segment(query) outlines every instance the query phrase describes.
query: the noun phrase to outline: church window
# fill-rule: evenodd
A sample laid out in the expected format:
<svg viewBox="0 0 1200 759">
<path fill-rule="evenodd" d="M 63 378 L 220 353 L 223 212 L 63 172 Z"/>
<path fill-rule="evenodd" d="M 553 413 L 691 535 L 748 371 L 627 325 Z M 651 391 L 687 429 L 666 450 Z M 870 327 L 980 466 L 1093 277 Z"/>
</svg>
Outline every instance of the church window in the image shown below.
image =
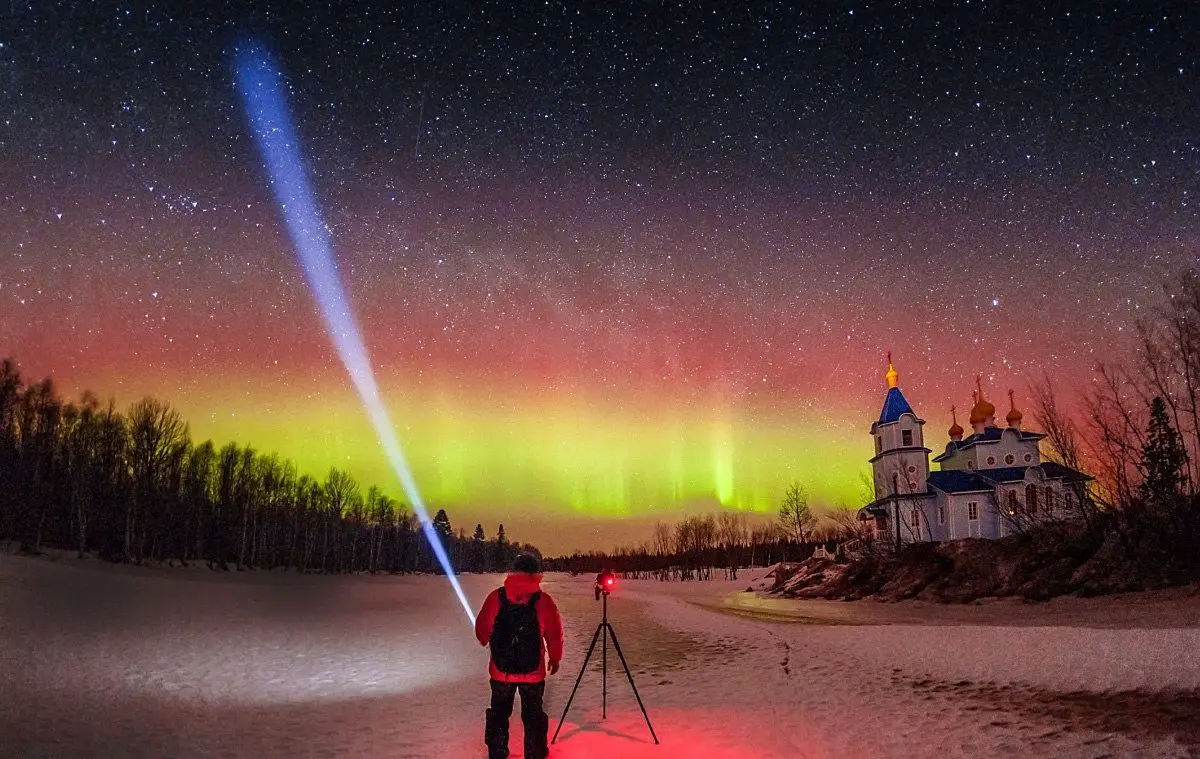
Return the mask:
<svg viewBox="0 0 1200 759">
<path fill-rule="evenodd" d="M 987 465 L 990 466 L 994 465 L 996 462 L 996 458 L 992 456 L 988 456 L 986 460 Z"/>
<path fill-rule="evenodd" d="M 920 511 L 914 508 L 912 512 L 912 516 L 911 523 L 914 528 L 920 528 Z"/>
<path fill-rule="evenodd" d="M 908 487 L 911 492 L 916 492 L 917 488 L 917 486 L 915 482 L 911 481 L 908 482 Z"/>
<path fill-rule="evenodd" d="M 912 465 L 908 466 L 908 472 L 911 473 L 915 473 L 916 469 L 916 467 Z"/>
<path fill-rule="evenodd" d="M 875 445 L 876 453 L 878 454 L 882 452 L 882 441 L 880 436 L 875 436 Z"/>
<path fill-rule="evenodd" d="M 911 430 L 902 430 L 902 446 L 908 447 L 913 445 L 913 434 Z"/>
<path fill-rule="evenodd" d="M 973 460 L 969 460 L 967 463 L 968 469 L 972 469 L 972 471 L 975 467 L 975 464 Z"/>
<path fill-rule="evenodd" d="M 1032 455 L 1028 453 L 1027 452 L 1024 456 L 1024 461 L 1028 463 L 1032 461 Z"/>
<path fill-rule="evenodd" d="M 1012 465 L 1015 461 L 1015 457 L 1011 454 L 1007 454 L 1005 458 L 1006 464 Z"/>
<path fill-rule="evenodd" d="M 938 521 L 939 525 L 944 525 L 946 522 L 946 506 L 938 506 Z"/>
<path fill-rule="evenodd" d="M 1045 510 L 1049 513 L 1053 512 L 1055 500 L 1055 494 L 1053 488 L 1049 486 L 1046 486 L 1044 491 L 1045 499 Z"/>
<path fill-rule="evenodd" d="M 1015 514 L 1019 505 L 1017 495 L 1015 490 L 1010 490 L 1008 493 L 1008 510 L 1010 515 Z"/>
<path fill-rule="evenodd" d="M 975 502 L 968 502 L 968 519 L 972 521 L 976 521 L 979 519 L 978 504 Z"/>
<path fill-rule="evenodd" d="M 1038 504 L 1038 489 L 1036 485 L 1030 484 L 1026 486 L 1026 507 L 1030 515 L 1037 514 Z"/>
</svg>

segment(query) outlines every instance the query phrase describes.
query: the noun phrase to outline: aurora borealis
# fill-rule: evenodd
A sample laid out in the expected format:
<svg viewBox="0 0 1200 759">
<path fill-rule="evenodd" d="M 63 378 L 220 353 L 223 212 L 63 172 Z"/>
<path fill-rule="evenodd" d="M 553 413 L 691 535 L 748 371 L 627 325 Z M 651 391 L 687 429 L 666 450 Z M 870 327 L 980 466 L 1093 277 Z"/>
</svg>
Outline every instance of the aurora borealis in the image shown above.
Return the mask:
<svg viewBox="0 0 1200 759">
<path fill-rule="evenodd" d="M 825 3 L 802 12 L 777 4 L 712 6 L 452 3 L 412 10 L 361 5 L 343 13 L 212 2 L 180 15 L 148 5 L 14 6 L 0 40 L 0 351 L 31 377 L 51 375 L 67 397 L 87 388 L 125 404 L 151 393 L 181 409 L 196 439 L 235 440 L 291 459 L 318 476 L 337 465 L 398 495 L 400 491 L 328 339 L 275 207 L 234 88 L 230 51 L 246 29 L 264 35 L 282 62 L 311 174 L 380 385 L 429 505 L 447 508 L 455 527 L 504 522 L 510 533 L 554 553 L 644 537 L 645 520 L 720 506 L 770 513 L 790 480 L 803 481 L 818 504 L 858 504 L 889 349 L 933 449 L 944 444 L 951 403 L 965 407 L 977 372 L 994 401 L 1046 372 L 1067 388 L 1084 386 L 1097 360 L 1124 356 L 1138 315 L 1156 304 L 1163 280 L 1196 260 L 1198 184 L 1196 28 L 1186 3 L 1155 3 L 1152 10 L 1081 3 L 1020 15 L 986 2 L 935 3 L 918 12 L 859 3 Z"/>
</svg>

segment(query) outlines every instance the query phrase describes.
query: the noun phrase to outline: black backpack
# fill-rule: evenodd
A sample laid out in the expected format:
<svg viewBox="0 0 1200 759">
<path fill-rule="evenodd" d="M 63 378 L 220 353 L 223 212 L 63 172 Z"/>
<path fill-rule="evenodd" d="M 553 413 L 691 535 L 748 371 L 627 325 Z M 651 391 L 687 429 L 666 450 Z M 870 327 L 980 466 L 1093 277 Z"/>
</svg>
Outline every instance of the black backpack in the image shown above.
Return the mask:
<svg viewBox="0 0 1200 759">
<path fill-rule="evenodd" d="M 498 593 L 500 605 L 489 641 L 493 660 L 500 671 L 509 674 L 527 674 L 537 671 L 541 663 L 541 633 L 535 604 L 542 593 L 534 592 L 526 604 L 511 603 L 507 598 L 504 588 L 499 588 Z"/>
</svg>

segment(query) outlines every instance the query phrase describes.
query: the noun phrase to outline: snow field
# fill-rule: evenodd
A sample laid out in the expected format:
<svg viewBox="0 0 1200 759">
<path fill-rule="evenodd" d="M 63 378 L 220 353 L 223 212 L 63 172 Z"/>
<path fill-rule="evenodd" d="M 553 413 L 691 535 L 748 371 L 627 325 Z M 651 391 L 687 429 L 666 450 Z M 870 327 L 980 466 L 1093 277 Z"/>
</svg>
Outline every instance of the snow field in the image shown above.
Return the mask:
<svg viewBox="0 0 1200 759">
<path fill-rule="evenodd" d="M 216 574 L 203 570 L 130 570 L 0 555 L 0 755 L 27 757 L 483 757 L 482 724 L 487 701 L 486 657 L 443 577 L 317 577 L 270 573 Z M 1143 629 L 1062 627 L 1049 610 L 1042 625 L 988 624 L 1001 610 L 981 609 L 977 624 L 801 624 L 766 621 L 705 608 L 748 586 L 746 575 L 738 583 L 663 583 L 627 580 L 610 600 L 610 616 L 661 744 L 655 747 L 612 647 L 608 653 L 609 719 L 600 720 L 600 651 L 595 654 L 551 756 L 558 759 L 668 757 L 908 757 L 925 756 L 1184 757 L 1200 749 L 1187 725 L 1193 702 L 1169 696 L 1200 689 L 1200 626 Z M 553 732 L 601 615 L 588 577 L 553 576 L 544 585 L 559 603 L 568 631 L 563 669 L 548 681 L 546 702 Z M 464 577 L 470 599 L 478 606 L 499 576 Z M 843 603 L 836 618 L 878 620 L 870 607 Z M 520 757 L 519 705 L 512 720 L 511 748 Z"/>
</svg>

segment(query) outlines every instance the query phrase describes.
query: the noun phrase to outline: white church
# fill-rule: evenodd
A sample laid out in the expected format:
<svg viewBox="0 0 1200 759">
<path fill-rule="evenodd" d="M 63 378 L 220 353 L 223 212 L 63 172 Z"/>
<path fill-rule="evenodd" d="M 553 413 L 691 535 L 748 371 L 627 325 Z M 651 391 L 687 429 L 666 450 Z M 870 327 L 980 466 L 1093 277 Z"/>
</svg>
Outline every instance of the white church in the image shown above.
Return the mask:
<svg viewBox="0 0 1200 759">
<path fill-rule="evenodd" d="M 1025 526 L 1050 519 L 1069 518 L 1075 500 L 1090 477 L 1058 463 L 1040 460 L 1039 442 L 1045 435 L 1022 429 L 1022 417 L 1009 391 L 1010 407 L 1003 429 L 996 425 L 994 405 L 985 399 L 978 379 L 970 416 L 972 434 L 964 438 L 964 430 L 957 422 L 953 406 L 949 440 L 944 452 L 933 458 L 940 470 L 930 471 L 930 449 L 924 446 L 923 420 L 918 417 L 898 387 L 899 376 L 889 357 L 886 377 L 888 389 L 880 417 L 871 427 L 876 452 L 872 460 L 875 501 L 859 510 L 859 520 L 872 523 L 875 538 L 895 542 L 941 541 L 972 537 L 997 538 L 1018 532 Z"/>
</svg>

